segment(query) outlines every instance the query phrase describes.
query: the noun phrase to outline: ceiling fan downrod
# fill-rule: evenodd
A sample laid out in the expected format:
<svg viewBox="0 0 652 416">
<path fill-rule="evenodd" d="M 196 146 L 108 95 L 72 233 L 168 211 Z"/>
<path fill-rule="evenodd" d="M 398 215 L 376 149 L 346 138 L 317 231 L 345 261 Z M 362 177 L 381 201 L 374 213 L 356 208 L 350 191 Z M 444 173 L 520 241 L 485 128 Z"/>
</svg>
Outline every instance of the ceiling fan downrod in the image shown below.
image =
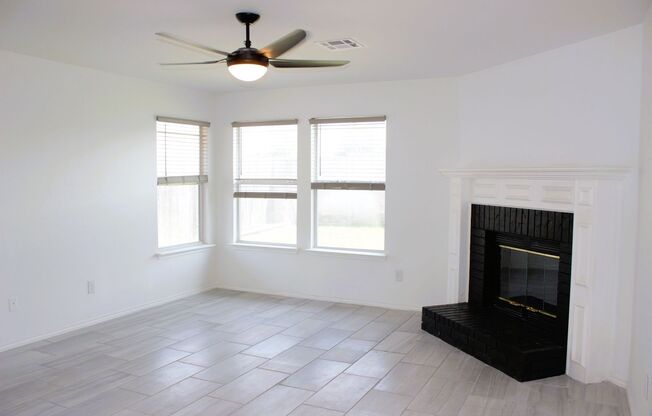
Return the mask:
<svg viewBox="0 0 652 416">
<path fill-rule="evenodd" d="M 236 17 L 241 23 L 245 24 L 246 28 L 246 39 L 244 43 L 246 48 L 251 48 L 250 31 L 250 25 L 256 22 L 260 17 L 258 14 L 249 12 L 240 12 L 236 13 Z"/>
</svg>

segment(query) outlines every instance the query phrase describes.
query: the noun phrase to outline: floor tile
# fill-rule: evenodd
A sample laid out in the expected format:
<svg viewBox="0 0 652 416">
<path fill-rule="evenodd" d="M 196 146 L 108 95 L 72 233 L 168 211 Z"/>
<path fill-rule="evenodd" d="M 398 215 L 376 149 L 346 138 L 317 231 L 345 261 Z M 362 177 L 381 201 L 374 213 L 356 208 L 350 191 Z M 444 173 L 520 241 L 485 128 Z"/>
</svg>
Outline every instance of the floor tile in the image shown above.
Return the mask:
<svg viewBox="0 0 652 416">
<path fill-rule="evenodd" d="M 317 359 L 283 381 L 284 385 L 315 391 L 320 389 L 346 369 L 350 365 L 347 363 Z"/>
<path fill-rule="evenodd" d="M 205 367 L 209 367 L 217 362 L 236 354 L 250 347 L 245 344 L 240 344 L 222 341 L 198 352 L 181 359 L 182 362 Z"/>
<path fill-rule="evenodd" d="M 130 374 L 138 376 L 143 376 L 159 368 L 188 356 L 190 353 L 169 348 L 163 348 L 163 349 L 150 353 L 116 367 L 117 370 Z"/>
<path fill-rule="evenodd" d="M 67 407 L 72 407 L 91 399 L 96 396 L 106 391 L 111 390 L 135 379 L 135 376 L 120 372 L 110 370 L 99 374 L 89 380 L 85 380 L 79 383 L 63 388 L 57 390 L 45 396 L 44 399 L 50 402 Z"/>
<path fill-rule="evenodd" d="M 176 342 L 175 340 L 158 336 L 153 336 L 133 344 L 130 344 L 116 350 L 108 352 L 107 355 L 117 358 L 128 360 L 132 360 L 145 355 L 149 353 L 166 347 Z"/>
<path fill-rule="evenodd" d="M 403 361 L 409 363 L 433 366 L 437 367 L 441 365 L 448 355 L 454 348 L 440 340 L 433 338 L 429 339 L 416 341 L 414 346 L 406 355 Z"/>
<path fill-rule="evenodd" d="M 417 334 L 407 332 L 395 331 L 390 334 L 374 347 L 374 349 L 388 352 L 409 353 L 415 346 L 421 336 Z"/>
<path fill-rule="evenodd" d="M 224 341 L 228 335 L 227 333 L 213 330 L 207 330 L 209 331 L 204 331 L 172 344 L 168 347 L 175 349 L 192 353 L 198 352 L 221 341 Z"/>
<path fill-rule="evenodd" d="M 4 411 L 0 409 L 0 415 L 5 416 L 63 416 L 63 412 L 67 409 L 65 407 L 41 400 L 34 400 Z"/>
<path fill-rule="evenodd" d="M 367 392 L 371 390 L 378 381 L 378 379 L 348 374 L 341 374 L 307 400 L 305 404 L 311 405 L 343 412 L 350 410 Z"/>
<path fill-rule="evenodd" d="M 305 319 L 299 323 L 286 329 L 282 334 L 292 336 L 304 338 L 310 337 L 324 328 L 328 325 L 328 322 L 316 319 Z"/>
<path fill-rule="evenodd" d="M 300 343 L 301 345 L 309 347 L 322 349 L 325 350 L 329 350 L 353 334 L 353 331 L 331 328 L 325 328 L 316 333 Z"/>
<path fill-rule="evenodd" d="M 318 318 L 332 323 L 337 322 L 350 315 L 361 308 L 357 305 L 347 304 L 340 304 L 334 304 L 323 310 L 319 312 Z"/>
<path fill-rule="evenodd" d="M 209 396 L 243 404 L 247 403 L 279 383 L 287 377 L 287 374 L 274 371 L 271 371 L 257 368 L 252 370 L 229 383 L 219 388 L 210 394 Z"/>
<path fill-rule="evenodd" d="M 243 317 L 224 324 L 222 324 L 214 328 L 214 330 L 223 333 L 234 334 L 238 334 L 247 330 L 253 327 L 258 324 L 262 323 L 260 318 L 247 317 Z"/>
<path fill-rule="evenodd" d="M 408 409 L 432 414 L 453 415 L 457 415 L 471 392 L 473 387 L 473 382 L 454 380 L 437 377 L 432 377 L 426 384 L 409 405 Z"/>
<path fill-rule="evenodd" d="M 279 334 L 277 334 L 243 351 L 244 354 L 252 355 L 267 358 L 272 358 L 302 341 L 302 338 L 295 337 Z"/>
<path fill-rule="evenodd" d="M 401 354 L 371 350 L 347 369 L 345 373 L 362 376 L 378 378 L 382 378 L 405 356 Z"/>
<path fill-rule="evenodd" d="M 276 386 L 241 408 L 232 415 L 237 416 L 284 416 L 289 414 L 303 402 L 314 393 L 309 391 L 283 386 Z"/>
<path fill-rule="evenodd" d="M 115 350 L 115 347 L 103 344 L 99 344 L 91 346 L 86 349 L 67 356 L 51 356 L 54 358 L 45 362 L 42 364 L 52 368 L 64 369 L 77 366 L 82 363 L 98 357 L 105 356 L 107 352 Z"/>
<path fill-rule="evenodd" d="M 135 392 L 117 388 L 101 394 L 86 402 L 71 408 L 64 413 L 65 416 L 110 416 L 147 397 Z"/>
<path fill-rule="evenodd" d="M 188 378 L 148 398 L 137 403 L 130 407 L 132 409 L 148 415 L 157 416 L 167 416 L 172 414 L 189 405 L 219 387 L 219 384 L 193 378 Z"/>
<path fill-rule="evenodd" d="M 366 314 L 362 314 L 357 311 L 346 316 L 342 319 L 330 325 L 331 328 L 346 330 L 355 332 L 361 329 L 373 321 L 374 317 Z"/>
<path fill-rule="evenodd" d="M 321 312 L 333 305 L 333 303 L 328 301 L 314 300 L 310 300 L 295 308 L 299 311 L 314 313 Z"/>
<path fill-rule="evenodd" d="M 301 323 L 312 316 L 312 313 L 299 311 L 295 307 L 288 311 L 280 315 L 273 318 L 265 319 L 265 323 L 272 325 L 280 326 L 288 329 L 297 325 Z M 324 321 L 321 321 L 325 327 L 326 324 Z M 292 333 L 287 335 L 293 335 Z"/>
<path fill-rule="evenodd" d="M 230 415 L 238 409 L 242 405 L 235 403 L 206 396 L 193 403 L 173 414 L 173 416 L 226 416 Z"/>
<path fill-rule="evenodd" d="M 414 316 L 414 312 L 401 310 L 388 310 L 377 318 L 376 318 L 375 322 L 379 322 L 390 323 L 394 324 L 398 326 L 402 325 L 412 317 Z M 418 317 L 420 320 L 420 313 Z"/>
<path fill-rule="evenodd" d="M 435 372 L 435 368 L 431 367 L 405 363 L 399 363 L 379 382 L 375 389 L 388 392 L 411 396 L 416 396 L 421 390 L 425 384 Z"/>
<path fill-rule="evenodd" d="M 125 389 L 148 395 L 153 395 L 163 390 L 168 387 L 204 370 L 202 367 L 176 362 L 170 364 L 153 371 L 147 375 L 139 377 L 120 386 Z"/>
<path fill-rule="evenodd" d="M 225 339 L 232 342 L 253 345 L 257 344 L 274 335 L 286 329 L 282 327 L 262 324 L 258 324 L 240 333 L 228 335 Z"/>
<path fill-rule="evenodd" d="M 301 405 L 292 412 L 289 416 L 341 416 L 345 414 L 343 413 L 328 409 L 320 408 L 312 406 L 306 405 Z"/>
<path fill-rule="evenodd" d="M 261 368 L 288 373 L 294 373 L 324 353 L 324 350 L 297 345 L 288 349 L 262 365 Z"/>
<path fill-rule="evenodd" d="M 373 321 L 369 323 L 359 330 L 354 333 L 351 337 L 353 339 L 359 339 L 378 342 L 382 340 L 390 334 L 398 326 L 394 323 L 378 322 Z"/>
<path fill-rule="evenodd" d="M 323 354 L 321 358 L 349 363 L 353 363 L 362 357 L 376 345 L 376 342 L 370 341 L 350 339 L 346 339 Z"/>
<path fill-rule="evenodd" d="M 377 390 L 370 390 L 346 415 L 355 416 L 401 416 L 403 411 L 411 401 L 411 397 Z"/>
<path fill-rule="evenodd" d="M 39 347 L 38 351 L 49 354 L 59 356 L 71 355 L 84 350 L 90 347 L 100 345 L 101 342 L 111 338 L 105 334 L 94 332 L 85 333 L 69 337 L 58 341 L 52 342 L 46 345 Z"/>
<path fill-rule="evenodd" d="M 221 361 L 214 365 L 195 375 L 195 377 L 206 380 L 216 382 L 222 384 L 226 384 L 232 381 L 241 375 L 262 364 L 267 361 L 265 358 L 242 354 L 238 354 Z"/>
</svg>

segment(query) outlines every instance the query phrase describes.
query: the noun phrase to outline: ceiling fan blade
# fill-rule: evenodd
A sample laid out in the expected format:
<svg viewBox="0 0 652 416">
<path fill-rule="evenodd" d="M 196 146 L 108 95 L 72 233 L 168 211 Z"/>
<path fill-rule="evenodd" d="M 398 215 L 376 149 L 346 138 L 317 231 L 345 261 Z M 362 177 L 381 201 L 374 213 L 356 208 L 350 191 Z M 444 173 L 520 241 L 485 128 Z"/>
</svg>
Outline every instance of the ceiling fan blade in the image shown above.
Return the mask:
<svg viewBox="0 0 652 416">
<path fill-rule="evenodd" d="M 273 59 L 268 62 L 273 66 L 279 68 L 303 68 L 326 67 L 336 67 L 346 65 L 351 61 L 343 60 L 305 60 L 283 59 Z"/>
<path fill-rule="evenodd" d="M 301 29 L 297 29 L 259 50 L 268 58 L 272 59 L 278 57 L 297 45 L 306 38 L 306 32 Z"/>
<path fill-rule="evenodd" d="M 223 51 L 219 50 L 200 44 L 191 40 L 184 39 L 174 35 L 164 32 L 159 32 L 154 34 L 159 37 L 161 40 L 172 43 L 178 46 L 211 53 L 226 56 L 230 53 Z"/>
<path fill-rule="evenodd" d="M 202 65 L 219 63 L 225 61 L 225 59 L 222 59 L 218 60 L 209 61 L 195 62 L 189 62 L 169 63 L 161 63 L 158 65 L 165 66 L 170 66 L 191 65 Z"/>
</svg>

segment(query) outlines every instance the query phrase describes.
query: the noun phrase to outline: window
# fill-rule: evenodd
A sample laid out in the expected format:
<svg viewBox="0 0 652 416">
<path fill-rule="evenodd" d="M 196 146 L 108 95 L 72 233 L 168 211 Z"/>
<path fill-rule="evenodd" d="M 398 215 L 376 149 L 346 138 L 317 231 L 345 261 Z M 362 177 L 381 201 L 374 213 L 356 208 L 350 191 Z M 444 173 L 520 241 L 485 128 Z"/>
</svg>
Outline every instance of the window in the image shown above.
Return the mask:
<svg viewBox="0 0 652 416">
<path fill-rule="evenodd" d="M 197 243 L 202 241 L 202 185 L 207 182 L 207 130 L 210 123 L 157 117 L 156 127 L 157 131 L 157 156 L 158 248 Z"/>
<path fill-rule="evenodd" d="M 233 123 L 234 147 L 234 208 L 235 218 L 234 225 L 236 242 L 277 245 L 296 246 L 297 235 L 297 120 L 248 123 Z"/>
<path fill-rule="evenodd" d="M 385 117 L 369 117 L 364 118 L 330 119 L 312 119 L 312 154 L 313 232 L 313 246 L 319 248 L 377 252 L 384 251 L 385 193 L 385 144 L 386 140 Z"/>
</svg>

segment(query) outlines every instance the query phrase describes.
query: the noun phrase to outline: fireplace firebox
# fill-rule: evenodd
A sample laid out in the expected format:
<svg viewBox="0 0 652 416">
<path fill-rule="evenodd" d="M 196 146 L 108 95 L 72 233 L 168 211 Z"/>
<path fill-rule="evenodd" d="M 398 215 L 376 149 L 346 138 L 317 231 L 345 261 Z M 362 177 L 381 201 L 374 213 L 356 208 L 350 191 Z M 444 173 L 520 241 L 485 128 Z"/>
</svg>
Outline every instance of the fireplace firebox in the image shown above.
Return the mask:
<svg viewBox="0 0 652 416">
<path fill-rule="evenodd" d="M 434 335 L 521 381 L 537 379 L 565 373 L 569 306 L 572 245 L 573 214 L 567 213 L 494 206 L 473 205 L 471 211 L 469 302 L 454 304 L 423 307 L 422 328 Z"/>
</svg>

